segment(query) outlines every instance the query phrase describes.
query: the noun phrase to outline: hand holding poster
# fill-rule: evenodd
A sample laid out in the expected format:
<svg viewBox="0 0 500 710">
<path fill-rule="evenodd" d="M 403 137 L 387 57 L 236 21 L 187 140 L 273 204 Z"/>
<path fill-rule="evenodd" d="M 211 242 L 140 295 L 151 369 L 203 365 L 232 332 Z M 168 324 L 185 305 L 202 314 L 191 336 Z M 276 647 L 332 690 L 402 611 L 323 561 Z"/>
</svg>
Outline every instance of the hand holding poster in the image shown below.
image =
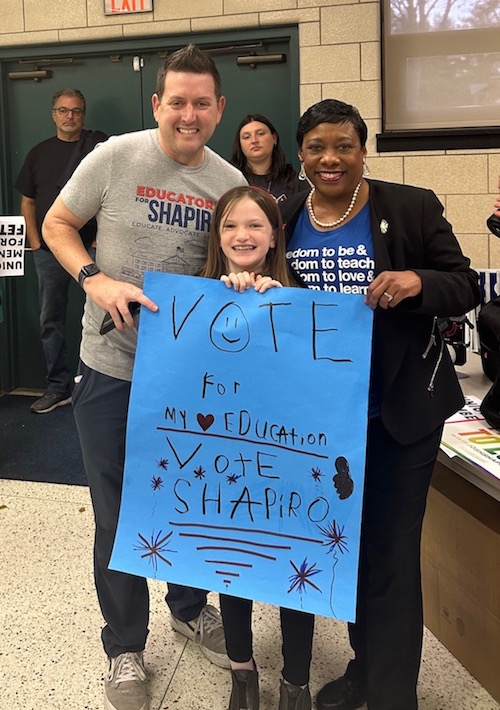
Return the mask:
<svg viewBox="0 0 500 710">
<path fill-rule="evenodd" d="M 159 305 L 158 313 L 142 310 L 129 412 L 126 461 L 120 518 L 110 568 L 349 620 L 354 618 L 366 441 L 372 314 L 362 297 L 292 288 L 274 288 L 261 295 L 250 289 L 241 295 L 215 280 L 147 272 L 143 291 Z"/>
</svg>

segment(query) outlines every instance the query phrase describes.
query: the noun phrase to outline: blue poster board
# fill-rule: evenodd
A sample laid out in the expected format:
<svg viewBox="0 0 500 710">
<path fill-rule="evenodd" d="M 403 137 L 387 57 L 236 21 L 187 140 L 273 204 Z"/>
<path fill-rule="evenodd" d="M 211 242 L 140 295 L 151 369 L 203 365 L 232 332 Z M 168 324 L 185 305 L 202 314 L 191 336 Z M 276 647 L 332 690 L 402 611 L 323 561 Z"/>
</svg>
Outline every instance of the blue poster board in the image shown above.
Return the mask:
<svg viewBox="0 0 500 710">
<path fill-rule="evenodd" d="M 156 314 L 142 308 L 129 411 L 124 482 L 119 523 L 110 568 L 348 620 L 354 619 L 365 458 L 372 314 L 363 297 L 295 288 L 274 288 L 261 295 L 250 289 L 241 295 L 215 280 L 147 272 L 143 291 L 160 306 Z"/>
</svg>

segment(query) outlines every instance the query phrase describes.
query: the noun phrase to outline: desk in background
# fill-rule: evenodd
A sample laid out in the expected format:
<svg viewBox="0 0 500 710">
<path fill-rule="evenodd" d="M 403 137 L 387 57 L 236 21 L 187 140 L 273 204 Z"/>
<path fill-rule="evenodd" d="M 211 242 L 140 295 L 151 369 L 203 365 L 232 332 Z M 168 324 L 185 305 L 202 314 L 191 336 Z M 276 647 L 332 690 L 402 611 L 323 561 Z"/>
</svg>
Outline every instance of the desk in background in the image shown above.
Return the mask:
<svg viewBox="0 0 500 710">
<path fill-rule="evenodd" d="M 430 630 L 476 678 L 496 700 L 500 701 L 500 482 L 493 477 L 488 477 L 478 468 L 440 452 L 429 491 L 422 541 L 422 568 L 425 624 Z M 492 384 L 482 372 L 479 355 L 469 354 L 467 364 L 456 371 L 467 376 L 460 378 L 464 394 L 482 398 Z"/>
</svg>

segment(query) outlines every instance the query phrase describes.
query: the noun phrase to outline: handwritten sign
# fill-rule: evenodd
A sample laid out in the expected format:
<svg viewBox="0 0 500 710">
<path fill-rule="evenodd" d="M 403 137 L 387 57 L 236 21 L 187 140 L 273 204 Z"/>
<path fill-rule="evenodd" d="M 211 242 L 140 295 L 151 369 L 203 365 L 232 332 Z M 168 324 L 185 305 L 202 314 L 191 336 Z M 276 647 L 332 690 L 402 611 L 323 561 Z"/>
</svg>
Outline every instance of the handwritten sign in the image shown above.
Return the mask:
<svg viewBox="0 0 500 710">
<path fill-rule="evenodd" d="M 146 273 L 144 291 L 160 306 L 158 314 L 142 309 L 128 420 L 126 465 L 119 523 L 110 568 L 349 620 L 354 619 L 366 441 L 372 314 L 361 296 L 316 292 L 299 288 L 274 288 L 261 295 L 252 290 L 239 294 L 217 281 L 194 277 Z"/>
<path fill-rule="evenodd" d="M 18 216 L 14 216 L 8 217 L 0 216 L 0 277 L 5 276 L 24 276 L 25 231 L 25 222 L 24 217 Z"/>
</svg>

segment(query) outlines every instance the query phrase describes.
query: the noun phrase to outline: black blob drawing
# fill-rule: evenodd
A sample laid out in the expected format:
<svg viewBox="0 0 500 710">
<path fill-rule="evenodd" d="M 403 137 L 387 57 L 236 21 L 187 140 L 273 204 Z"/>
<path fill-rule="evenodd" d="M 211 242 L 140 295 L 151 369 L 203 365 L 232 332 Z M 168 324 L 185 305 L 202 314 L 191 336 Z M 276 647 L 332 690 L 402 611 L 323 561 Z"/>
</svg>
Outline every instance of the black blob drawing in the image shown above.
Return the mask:
<svg viewBox="0 0 500 710">
<path fill-rule="evenodd" d="M 345 500 L 352 495 L 354 488 L 354 482 L 350 474 L 349 468 L 349 464 L 346 458 L 340 455 L 335 462 L 335 467 L 337 472 L 333 477 L 333 482 L 340 500 Z"/>
</svg>

